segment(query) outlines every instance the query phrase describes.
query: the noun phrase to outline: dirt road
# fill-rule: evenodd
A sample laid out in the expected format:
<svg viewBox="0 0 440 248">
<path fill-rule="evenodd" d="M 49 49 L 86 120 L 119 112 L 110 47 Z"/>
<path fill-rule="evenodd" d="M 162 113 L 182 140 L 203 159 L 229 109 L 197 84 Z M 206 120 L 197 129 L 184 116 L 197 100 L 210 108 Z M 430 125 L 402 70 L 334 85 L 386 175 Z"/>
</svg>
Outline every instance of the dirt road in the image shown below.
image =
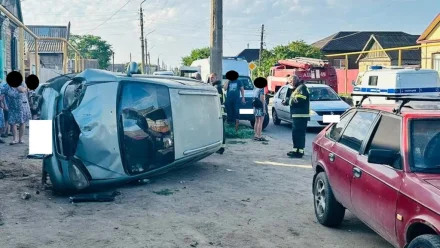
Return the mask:
<svg viewBox="0 0 440 248">
<path fill-rule="evenodd" d="M 186 168 L 152 179 L 149 184 L 138 186 L 129 186 L 118 189 L 121 193 L 113 203 L 92 203 L 70 204 L 67 198 L 56 197 L 39 186 L 41 160 L 31 160 L 18 158 L 26 154 L 25 147 L 19 146 L 0 145 L 0 171 L 6 174 L 6 178 L 0 179 L 0 246 L 5 248 L 44 247 L 64 248 L 85 247 L 308 247 L 332 248 L 359 247 L 367 248 L 391 246 L 348 213 L 342 227 L 335 230 L 324 228 L 315 222 L 311 189 L 312 170 L 309 163 L 310 157 L 300 160 L 285 158 L 284 155 L 291 146 L 271 139 L 267 145 L 247 140 L 243 141 L 232 141 L 224 155 L 215 154 Z M 28 200 L 20 199 L 23 192 L 29 192 L 32 197 Z"/>
</svg>

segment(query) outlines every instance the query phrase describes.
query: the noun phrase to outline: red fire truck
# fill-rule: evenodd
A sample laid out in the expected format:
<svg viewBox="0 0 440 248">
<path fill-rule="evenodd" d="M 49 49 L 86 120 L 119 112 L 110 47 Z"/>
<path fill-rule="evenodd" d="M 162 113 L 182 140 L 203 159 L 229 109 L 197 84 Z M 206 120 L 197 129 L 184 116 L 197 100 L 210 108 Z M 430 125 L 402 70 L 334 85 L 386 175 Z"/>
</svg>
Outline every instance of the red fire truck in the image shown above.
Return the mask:
<svg viewBox="0 0 440 248">
<path fill-rule="evenodd" d="M 301 79 L 305 81 L 305 83 L 316 83 L 329 85 L 331 87 L 337 92 L 337 81 L 336 72 L 333 66 L 329 65 L 328 61 L 326 60 L 317 59 L 301 57 L 291 59 L 279 60 L 277 64 L 271 68 L 270 74 L 267 79 L 268 85 L 265 90 L 265 93 L 269 96 L 273 96 L 278 90 L 280 88 L 286 84 L 287 80 L 287 76 L 297 75 Z"/>
</svg>

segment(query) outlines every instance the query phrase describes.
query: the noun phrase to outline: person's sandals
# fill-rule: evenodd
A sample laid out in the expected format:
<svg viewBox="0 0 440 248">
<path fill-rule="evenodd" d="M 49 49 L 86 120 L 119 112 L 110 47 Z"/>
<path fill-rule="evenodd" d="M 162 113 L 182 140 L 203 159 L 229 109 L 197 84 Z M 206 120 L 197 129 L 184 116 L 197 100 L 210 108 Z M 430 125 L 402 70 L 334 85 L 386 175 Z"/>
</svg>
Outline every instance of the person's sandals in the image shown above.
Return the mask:
<svg viewBox="0 0 440 248">
<path fill-rule="evenodd" d="M 13 141 L 9 144 L 11 145 L 15 145 L 20 143 L 16 141 Z"/>
<path fill-rule="evenodd" d="M 262 137 L 258 138 L 256 138 L 253 140 L 260 141 L 268 141 L 268 140 Z"/>
</svg>

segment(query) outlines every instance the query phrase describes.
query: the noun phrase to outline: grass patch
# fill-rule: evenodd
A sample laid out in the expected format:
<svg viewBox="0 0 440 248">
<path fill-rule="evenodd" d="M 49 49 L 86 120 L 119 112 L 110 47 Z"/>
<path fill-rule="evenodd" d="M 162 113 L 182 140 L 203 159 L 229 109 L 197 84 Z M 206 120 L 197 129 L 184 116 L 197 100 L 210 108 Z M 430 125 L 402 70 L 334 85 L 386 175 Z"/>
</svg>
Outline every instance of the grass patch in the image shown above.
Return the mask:
<svg viewBox="0 0 440 248">
<path fill-rule="evenodd" d="M 158 195 L 162 195 L 166 196 L 174 194 L 174 191 L 172 191 L 169 189 L 163 189 L 159 191 L 153 191 L 154 193 Z"/>
<path fill-rule="evenodd" d="M 226 124 L 225 127 L 225 132 L 226 138 L 245 139 L 249 139 L 254 137 L 254 130 L 251 128 L 246 126 L 240 125 L 239 125 L 237 133 L 235 130 L 235 125 Z"/>
</svg>

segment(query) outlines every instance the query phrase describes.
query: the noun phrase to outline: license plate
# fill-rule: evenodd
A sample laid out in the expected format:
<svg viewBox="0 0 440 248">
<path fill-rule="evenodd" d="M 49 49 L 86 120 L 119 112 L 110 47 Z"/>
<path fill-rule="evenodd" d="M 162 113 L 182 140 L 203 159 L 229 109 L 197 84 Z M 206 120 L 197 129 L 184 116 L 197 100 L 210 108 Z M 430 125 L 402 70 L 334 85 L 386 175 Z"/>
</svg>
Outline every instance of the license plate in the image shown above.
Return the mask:
<svg viewBox="0 0 440 248">
<path fill-rule="evenodd" d="M 254 109 L 240 109 L 239 112 L 241 114 L 254 114 Z"/>
</svg>

